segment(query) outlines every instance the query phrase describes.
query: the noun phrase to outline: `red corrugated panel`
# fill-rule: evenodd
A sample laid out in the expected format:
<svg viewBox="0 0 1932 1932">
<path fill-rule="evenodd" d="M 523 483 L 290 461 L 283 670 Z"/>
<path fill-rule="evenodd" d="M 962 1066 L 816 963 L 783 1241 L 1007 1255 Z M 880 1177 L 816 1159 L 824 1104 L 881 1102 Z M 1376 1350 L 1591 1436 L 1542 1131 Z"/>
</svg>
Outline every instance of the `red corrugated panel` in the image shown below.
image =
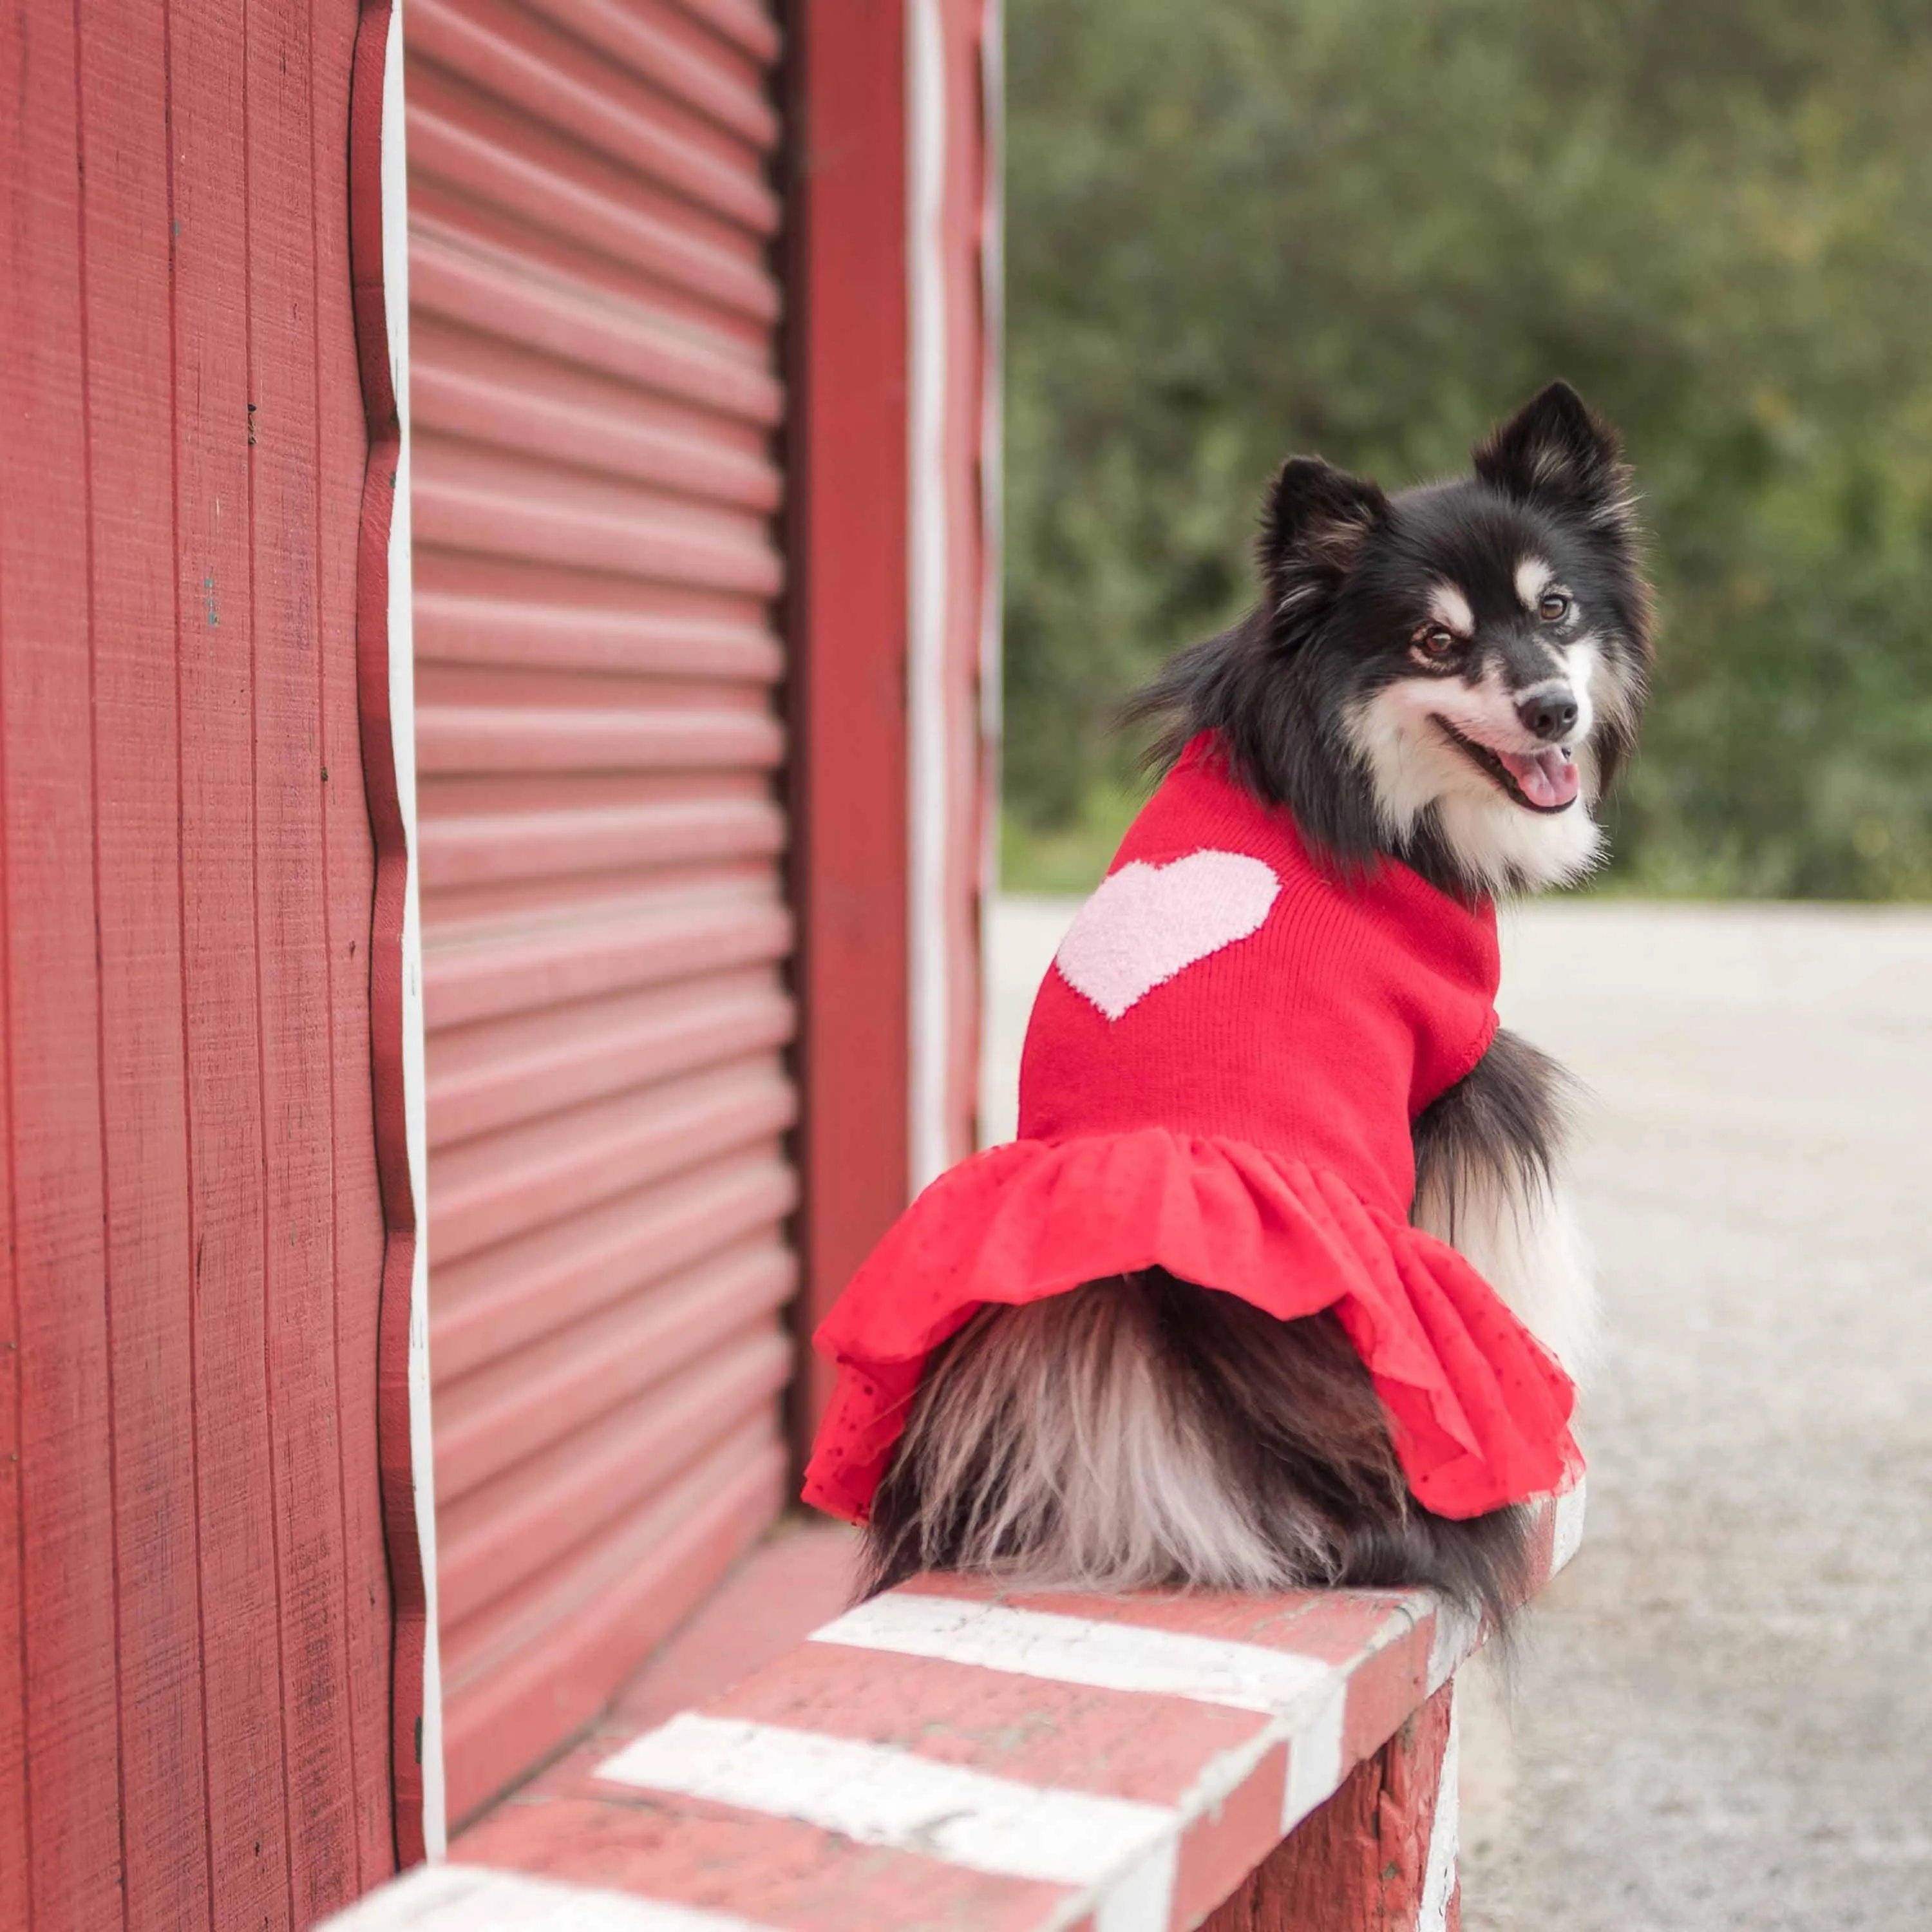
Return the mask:
<svg viewBox="0 0 1932 1932">
<path fill-rule="evenodd" d="M 797 1193 L 784 1147 L 796 1110 L 784 1063 L 794 1022 L 782 972 L 792 938 L 779 872 L 788 833 L 776 782 L 787 751 L 775 698 L 784 663 L 772 607 L 783 582 L 773 238 L 781 212 L 766 170 L 780 130 L 770 88 L 779 37 L 763 8 L 740 0 L 415 0 L 407 11 L 419 796 L 429 1082 L 430 1293 L 447 1766 L 452 1819 L 470 1812 L 585 1721 L 778 1505 L 783 1468 L 777 1404 L 792 1358 L 779 1316 L 796 1273 L 782 1232 Z"/>
<path fill-rule="evenodd" d="M 0 1294 L 0 1926 L 125 1932 L 307 1926 L 387 1874 L 393 1863 L 388 1720 L 390 1620 L 373 1411 L 383 1238 L 374 1149 L 368 971 L 374 868 L 359 748 L 356 671 L 357 542 L 367 452 L 346 254 L 352 3 L 231 5 L 30 0 L 0 18 L 0 1102 L 11 1280 Z"/>
</svg>

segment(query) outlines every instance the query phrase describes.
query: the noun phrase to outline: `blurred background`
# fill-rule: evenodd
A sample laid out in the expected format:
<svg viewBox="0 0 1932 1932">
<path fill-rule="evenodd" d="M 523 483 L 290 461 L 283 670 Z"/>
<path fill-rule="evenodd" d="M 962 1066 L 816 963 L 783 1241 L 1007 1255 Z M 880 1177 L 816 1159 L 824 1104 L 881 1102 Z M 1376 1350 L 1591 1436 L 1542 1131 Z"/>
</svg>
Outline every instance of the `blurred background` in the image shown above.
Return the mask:
<svg viewBox="0 0 1932 1932">
<path fill-rule="evenodd" d="M 1166 653 L 1226 622 L 1247 597 L 1247 539 L 1263 482 L 1288 451 L 1316 452 L 1394 485 L 1461 467 L 1472 439 L 1552 376 L 1564 375 L 1624 430 L 1652 532 L 1662 618 L 1660 684 L 1640 758 L 1615 813 L 1615 860 L 1595 890 L 1654 895 L 1878 899 L 1932 897 L 1932 13 L 1900 0 L 1010 0 L 1008 479 L 1004 879 L 1015 890 L 1077 890 L 1098 876 L 1138 799 L 1132 748 L 1109 731 L 1111 709 Z"/>
<path fill-rule="evenodd" d="M 1599 1262 L 1607 1332 L 1580 1429 L 1592 1471 L 1585 1550 L 1534 1610 L 1513 1692 L 1465 1673 L 1463 1923 L 1468 1932 L 1919 1932 L 1932 1921 L 1932 1294 L 1924 1168 L 1932 1126 L 1932 10 L 1884 0 L 1009 0 L 1009 366 L 1004 891 L 990 908 L 986 1133 L 1011 1136 L 1018 1047 L 1034 988 L 1142 795 L 1132 746 L 1110 731 L 1113 707 L 1163 657 L 1242 608 L 1256 499 L 1285 452 L 1316 452 L 1393 485 L 1460 468 L 1482 430 L 1553 375 L 1567 376 L 1624 430 L 1651 530 L 1661 616 L 1659 684 L 1635 768 L 1611 812 L 1614 860 L 1582 893 L 1506 916 L 1503 1012 L 1588 1086 L 1573 1185 Z"/>
</svg>

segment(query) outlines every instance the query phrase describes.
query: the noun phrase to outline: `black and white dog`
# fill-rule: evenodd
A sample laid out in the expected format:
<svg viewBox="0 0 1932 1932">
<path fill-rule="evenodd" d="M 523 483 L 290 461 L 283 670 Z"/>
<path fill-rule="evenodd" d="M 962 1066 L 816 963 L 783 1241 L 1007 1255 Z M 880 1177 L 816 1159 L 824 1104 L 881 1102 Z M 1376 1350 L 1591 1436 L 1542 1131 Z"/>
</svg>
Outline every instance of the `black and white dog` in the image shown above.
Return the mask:
<svg viewBox="0 0 1932 1932">
<path fill-rule="evenodd" d="M 1633 749 L 1652 655 L 1649 599 L 1617 436 L 1561 382 L 1546 389 L 1473 452 L 1474 474 L 1394 494 L 1310 457 L 1288 460 L 1272 487 L 1259 542 L 1262 601 L 1233 628 L 1180 653 L 1132 708 L 1156 728 L 1162 761 L 1204 729 L 1218 732 L 1238 776 L 1261 799 L 1289 808 L 1310 847 L 1345 877 L 1396 859 L 1454 896 L 1514 895 L 1577 878 L 1598 860 L 1603 838 L 1593 814 Z M 994 1570 L 1048 1587 L 1430 1586 L 1499 1615 L 1514 1598 L 1528 1550 L 1521 1510 L 1457 1522 L 1430 1514 L 1409 1497 L 1368 1376 L 1331 1315 L 1282 1323 L 1239 1300 L 1152 1273 L 1105 1281 L 1017 1308 L 986 1308 L 934 1357 L 867 1532 L 869 1581 L 878 1588 L 923 1568 Z M 1503 1030 L 1472 1072 L 1414 1120 L 1415 1223 L 1458 1247 L 1574 1375 L 1588 1355 L 1592 1287 L 1558 1192 L 1566 1080 L 1539 1051 Z"/>
</svg>

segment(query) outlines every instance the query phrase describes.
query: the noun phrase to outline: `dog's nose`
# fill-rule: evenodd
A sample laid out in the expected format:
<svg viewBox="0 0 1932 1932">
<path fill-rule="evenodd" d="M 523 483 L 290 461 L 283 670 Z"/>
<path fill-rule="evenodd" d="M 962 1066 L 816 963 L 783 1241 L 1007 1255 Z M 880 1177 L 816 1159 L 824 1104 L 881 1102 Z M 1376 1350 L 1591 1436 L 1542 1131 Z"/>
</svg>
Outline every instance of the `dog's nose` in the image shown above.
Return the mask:
<svg viewBox="0 0 1932 1932">
<path fill-rule="evenodd" d="M 1558 688 L 1544 691 L 1522 700 L 1517 707 L 1519 718 L 1524 729 L 1535 737 L 1546 741 L 1559 741 L 1574 728 L 1579 716 L 1579 705 L 1574 696 L 1566 688 Z"/>
</svg>

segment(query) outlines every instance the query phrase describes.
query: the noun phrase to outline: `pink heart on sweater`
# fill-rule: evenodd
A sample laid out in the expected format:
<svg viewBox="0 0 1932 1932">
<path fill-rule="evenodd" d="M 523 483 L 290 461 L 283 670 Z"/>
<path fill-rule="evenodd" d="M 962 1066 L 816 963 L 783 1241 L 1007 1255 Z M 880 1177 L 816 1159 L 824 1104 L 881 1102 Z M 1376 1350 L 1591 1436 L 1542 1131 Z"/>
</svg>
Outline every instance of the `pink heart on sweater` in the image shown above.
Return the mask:
<svg viewBox="0 0 1932 1932">
<path fill-rule="evenodd" d="M 1117 1021 L 1149 992 L 1210 954 L 1252 934 L 1261 927 L 1281 888 L 1276 873 L 1261 859 L 1232 852 L 1204 849 L 1161 866 L 1132 861 L 1107 878 L 1083 907 L 1054 956 L 1060 976 L 1111 1021 Z"/>
</svg>

